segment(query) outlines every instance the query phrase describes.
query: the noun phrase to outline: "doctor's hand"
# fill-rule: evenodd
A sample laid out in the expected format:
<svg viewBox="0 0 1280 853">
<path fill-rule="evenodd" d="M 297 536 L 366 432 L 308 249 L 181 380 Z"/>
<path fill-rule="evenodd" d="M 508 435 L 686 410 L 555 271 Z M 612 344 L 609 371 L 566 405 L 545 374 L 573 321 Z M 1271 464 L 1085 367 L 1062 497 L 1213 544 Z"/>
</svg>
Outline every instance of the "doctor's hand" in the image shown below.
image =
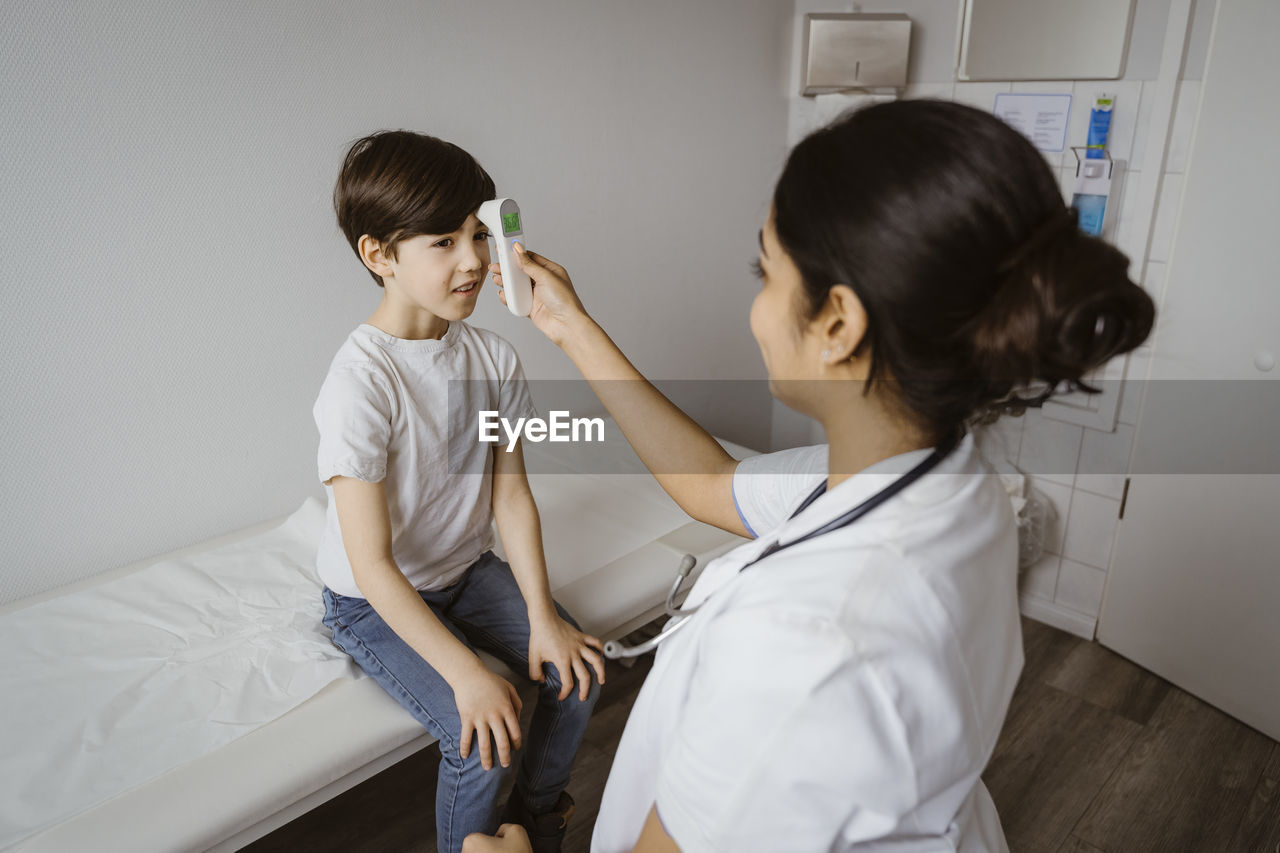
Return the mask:
<svg viewBox="0 0 1280 853">
<path fill-rule="evenodd" d="M 491 671 L 476 658 L 474 667 L 451 685 L 461 722 L 460 756 L 465 759 L 470 755 L 473 733 L 476 737 L 475 745 L 480 751 L 482 767 L 487 771 L 493 768 L 493 746 L 496 742 L 500 764 L 504 767 L 510 767 L 512 747 L 519 749 L 521 743 L 520 716 L 522 703 L 514 686 Z"/>
<path fill-rule="evenodd" d="M 564 267 L 536 253 L 525 251 L 522 245 L 517 244 L 515 256 L 522 269 L 531 278 L 533 299 L 530 317 L 536 327 L 554 343 L 561 346 L 576 324 L 589 319 Z M 493 263 L 489 266 L 501 302 L 507 305 L 499 263 Z"/>
<path fill-rule="evenodd" d="M 542 665 L 547 662 L 554 665 L 561 681 L 561 688 L 557 698 L 562 701 L 572 694 L 575 678 L 580 701 L 586 701 L 590 690 L 591 672 L 593 668 L 601 686 L 605 681 L 605 675 L 602 642 L 597 638 L 583 633 L 556 615 L 550 619 L 531 622 L 528 657 L 530 679 L 541 682 L 545 680 Z"/>
<path fill-rule="evenodd" d="M 489 836 L 478 833 L 472 833 L 465 838 L 461 849 L 462 853 L 532 853 L 533 848 L 526 831 L 518 824 L 503 824 L 498 830 L 496 836 Z"/>
</svg>

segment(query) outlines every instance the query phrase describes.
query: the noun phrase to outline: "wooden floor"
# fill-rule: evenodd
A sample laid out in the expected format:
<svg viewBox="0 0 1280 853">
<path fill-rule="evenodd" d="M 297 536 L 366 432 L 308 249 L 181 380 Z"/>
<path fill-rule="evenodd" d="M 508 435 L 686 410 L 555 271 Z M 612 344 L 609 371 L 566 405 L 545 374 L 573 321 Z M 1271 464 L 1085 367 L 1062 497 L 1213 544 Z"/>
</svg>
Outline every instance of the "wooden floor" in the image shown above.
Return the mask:
<svg viewBox="0 0 1280 853">
<path fill-rule="evenodd" d="M 1280 745 L 1100 646 L 1024 618 L 1025 668 L 998 746 L 983 777 L 998 807 L 1012 853 L 1277 853 L 1280 849 Z M 246 851 L 435 851 L 433 804 L 438 752 L 433 748 L 422 751 L 251 845 Z M 565 844 L 566 853 L 587 851 L 600 796 L 623 725 L 650 663 L 648 657 L 629 670 L 610 664 L 606 684 L 575 766 L 570 790 L 579 804 Z"/>
</svg>

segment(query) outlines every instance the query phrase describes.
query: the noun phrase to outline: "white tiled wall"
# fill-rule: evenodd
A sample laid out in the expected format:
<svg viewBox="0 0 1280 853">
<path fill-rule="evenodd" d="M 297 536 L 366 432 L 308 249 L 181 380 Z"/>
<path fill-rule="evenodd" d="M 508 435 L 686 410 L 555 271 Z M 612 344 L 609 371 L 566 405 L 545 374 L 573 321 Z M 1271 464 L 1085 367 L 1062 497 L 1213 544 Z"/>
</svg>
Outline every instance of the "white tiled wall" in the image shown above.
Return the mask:
<svg viewBox="0 0 1280 853">
<path fill-rule="evenodd" d="M 1047 530 L 1045 557 L 1022 574 L 1020 592 L 1026 613 L 1092 638 L 1109 567 L 1140 401 L 1141 385 L 1130 380 L 1146 378 L 1151 348 L 1145 345 L 1130 355 L 1114 432 L 1106 432 L 1056 420 L 1034 410 L 1019 418 L 1006 418 L 979 437 L 984 452 L 999 468 L 1014 467 L 1028 473 L 1032 485 L 1056 510 Z M 1163 140 L 1151 132 L 1150 119 L 1156 84 L 1154 80 L 1127 79 L 1110 81 L 917 82 L 906 87 L 901 97 L 948 99 L 991 111 L 997 94 L 1005 92 L 1073 94 L 1066 151 L 1044 154 L 1048 163 L 1058 173 L 1065 200 L 1070 200 L 1074 184 L 1075 156 L 1069 147 L 1085 145 L 1091 102 L 1097 92 L 1117 95 L 1108 146 L 1124 180 L 1118 198 L 1113 198 L 1104 235 L 1131 258 L 1130 274 L 1160 303 L 1201 85 L 1198 80 L 1185 79 L 1180 82 L 1149 250 L 1143 228 L 1147 213 L 1136 209 L 1138 180 L 1147 164 L 1157 161 Z M 789 136 L 795 142 L 809 129 L 840 110 L 840 96 L 832 96 L 822 105 L 792 95 Z M 796 0 L 797 21 L 817 8 L 818 0 Z M 864 6 L 863 11 L 920 11 L 882 2 Z M 947 25 L 944 15 L 923 23 L 935 28 Z M 1198 14 L 1194 34 L 1207 28 L 1208 12 L 1203 22 Z M 1199 75 L 1203 63 L 1186 66 L 1192 74 Z M 843 106 L 856 106 L 861 99 L 850 95 Z"/>
<path fill-rule="evenodd" d="M 1055 507 L 1058 517 L 1046 538 L 1046 553 L 1039 563 L 1024 572 L 1021 584 L 1024 608 L 1041 618 L 1054 611 L 1072 618 L 1057 623 L 1090 637 L 1099 612 L 1111 557 L 1140 400 L 1141 385 L 1128 381 L 1122 392 L 1116 430 L 1107 432 L 1056 422 L 1034 411 L 1002 428 L 1003 433 L 1019 433 L 1017 466 L 1033 473 L 1033 484 Z M 1158 305 L 1162 300 L 1164 279 L 1200 88 L 1199 81 L 1181 81 L 1143 283 Z M 1104 82 L 1075 83 L 1069 144 L 1082 144 L 1087 123 L 1076 121 L 1088 111 L 1080 108 L 1094 91 L 1108 90 L 1117 92 L 1117 110 L 1111 144 L 1114 159 L 1128 162 L 1127 179 L 1135 179 L 1148 155 L 1143 89 L 1155 85 L 1138 81 Z M 1131 224 L 1144 218 L 1131 208 L 1121 209 L 1109 237 L 1135 261 L 1130 273 L 1138 275 L 1143 266 L 1137 262 L 1145 235 L 1137 234 Z M 1126 376 L 1131 380 L 1146 377 L 1151 348 L 1145 345 L 1131 355 Z M 1069 197 L 1074 169 L 1065 162 L 1060 168 L 1065 194 Z M 1013 90 L 1037 91 L 1036 84 L 1014 84 Z M 1057 85 L 1041 91 L 1062 91 Z"/>
<path fill-rule="evenodd" d="M 1000 441 L 983 440 L 984 450 L 997 462 L 1007 462 L 1030 474 L 1031 483 L 1056 510 L 1046 535 L 1045 557 L 1023 573 L 1020 592 L 1028 615 L 1053 619 L 1057 625 L 1090 637 L 1096 624 L 1112 552 L 1140 400 L 1141 385 L 1130 381 L 1122 391 L 1117 428 L 1109 433 L 1054 420 L 1033 409 L 1021 418 L 1006 418 L 999 426 Z M 1074 96 L 1067 145 L 1085 145 L 1090 102 L 1097 91 L 1117 95 L 1109 146 L 1113 159 L 1120 161 L 1129 186 L 1134 188 L 1145 163 L 1156 158 L 1159 146 L 1149 144 L 1149 101 L 1156 85 L 1145 80 L 1061 82 L 954 83 L 948 96 L 947 83 L 909 86 L 904 97 L 946 97 L 984 109 L 991 109 L 999 92 L 1069 93 Z M 1180 86 L 1143 283 L 1159 305 L 1197 104 L 1201 82 L 1184 79 Z M 1131 275 L 1140 276 L 1144 265 L 1139 262 L 1146 238 L 1135 225 L 1143 220 L 1130 193 L 1120 198 L 1120 210 L 1110 210 L 1107 237 L 1132 259 Z M 1075 157 L 1069 150 L 1045 155 L 1047 162 L 1058 171 L 1065 198 L 1069 201 L 1074 183 Z M 1146 345 L 1131 355 L 1126 378 L 1143 379 L 1151 356 Z"/>
</svg>

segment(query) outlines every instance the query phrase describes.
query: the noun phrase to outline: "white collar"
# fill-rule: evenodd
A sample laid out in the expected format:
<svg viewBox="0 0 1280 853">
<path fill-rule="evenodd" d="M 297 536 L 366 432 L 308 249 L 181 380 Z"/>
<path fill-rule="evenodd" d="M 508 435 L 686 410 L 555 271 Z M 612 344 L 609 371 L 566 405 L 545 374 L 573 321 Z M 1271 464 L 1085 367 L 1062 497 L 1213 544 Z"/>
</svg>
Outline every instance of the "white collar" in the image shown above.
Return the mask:
<svg viewBox="0 0 1280 853">
<path fill-rule="evenodd" d="M 933 448 L 922 448 L 881 460 L 846 479 L 834 488 L 823 493 L 799 514 L 780 525 L 764 538 L 773 541 L 789 542 L 823 526 L 879 492 L 921 463 L 933 452 Z M 912 485 L 909 489 L 918 489 L 924 483 L 941 474 L 978 473 L 973 467 L 975 447 L 972 435 L 967 433 L 951 452 L 919 482 Z M 885 508 L 876 509 L 877 515 L 883 516 Z M 885 506 L 892 507 L 899 495 Z"/>
<path fill-rule="evenodd" d="M 767 534 L 737 548 L 707 566 L 688 596 L 684 606 L 695 607 L 705 601 L 725 583 L 740 574 L 743 566 L 753 562 L 775 542 L 791 542 L 837 518 L 883 489 L 926 459 L 933 449 L 924 448 L 885 459 L 859 472 L 823 494 L 802 511 Z M 925 476 L 881 507 L 876 508 L 874 517 L 879 519 L 901 508 L 900 499 L 932 484 L 942 484 L 948 493 L 958 486 L 951 477 L 939 478 L 940 474 L 981 473 L 972 436 L 967 434 L 947 457 Z"/>
</svg>

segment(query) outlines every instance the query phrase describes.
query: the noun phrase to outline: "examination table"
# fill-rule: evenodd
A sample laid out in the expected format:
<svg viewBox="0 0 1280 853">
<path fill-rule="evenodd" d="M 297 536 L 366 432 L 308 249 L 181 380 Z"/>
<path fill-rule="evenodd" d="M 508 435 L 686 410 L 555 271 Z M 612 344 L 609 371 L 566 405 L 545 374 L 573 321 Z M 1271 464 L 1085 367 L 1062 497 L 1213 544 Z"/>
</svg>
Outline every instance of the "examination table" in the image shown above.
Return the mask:
<svg viewBox="0 0 1280 853">
<path fill-rule="evenodd" d="M 322 503 L 311 498 L 292 515 L 0 608 L 0 637 L 8 657 L 0 682 L 5 721 L 0 730 L 0 849 L 30 851 L 236 850 L 433 742 L 433 738 L 329 641 L 313 560 L 324 516 Z M 743 540 L 688 518 L 658 486 L 609 422 L 607 443 L 564 448 L 525 443 L 531 486 L 539 508 L 553 594 L 589 632 L 606 639 L 619 637 L 659 615 L 680 558 L 685 552 L 698 556 L 699 566 Z M 724 446 L 739 459 L 754 452 L 725 442 Z"/>
</svg>

